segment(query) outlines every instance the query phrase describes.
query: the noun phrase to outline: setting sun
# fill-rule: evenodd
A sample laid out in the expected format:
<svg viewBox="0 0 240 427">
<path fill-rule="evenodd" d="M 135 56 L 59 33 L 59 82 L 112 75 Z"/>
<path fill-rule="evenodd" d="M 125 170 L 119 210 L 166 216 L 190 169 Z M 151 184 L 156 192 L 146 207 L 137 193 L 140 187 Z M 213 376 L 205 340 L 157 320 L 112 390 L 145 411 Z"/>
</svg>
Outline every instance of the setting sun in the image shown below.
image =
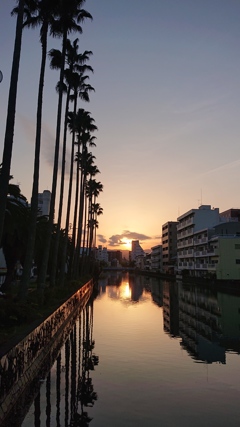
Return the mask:
<svg viewBox="0 0 240 427">
<path fill-rule="evenodd" d="M 127 238 L 123 237 L 121 242 L 122 244 L 123 246 L 124 244 L 124 248 L 131 250 L 132 240 L 130 240 Z"/>
</svg>

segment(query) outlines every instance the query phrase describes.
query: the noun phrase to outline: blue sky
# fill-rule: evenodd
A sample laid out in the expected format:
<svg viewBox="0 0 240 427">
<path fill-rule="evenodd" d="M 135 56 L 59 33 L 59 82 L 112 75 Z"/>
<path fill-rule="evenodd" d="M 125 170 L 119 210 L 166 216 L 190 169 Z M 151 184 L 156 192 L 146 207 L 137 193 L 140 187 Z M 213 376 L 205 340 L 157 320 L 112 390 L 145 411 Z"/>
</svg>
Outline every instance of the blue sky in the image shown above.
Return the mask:
<svg viewBox="0 0 240 427">
<path fill-rule="evenodd" d="M 231 207 L 240 207 L 239 194 L 240 154 L 240 58 L 239 54 L 240 38 L 240 2 L 235 0 L 123 0 L 87 0 L 84 6 L 93 16 L 93 21 L 83 24 L 83 34 L 79 36 L 80 51 L 92 50 L 93 54 L 90 63 L 95 70 L 89 81 L 95 89 L 90 102 L 81 106 L 92 113 L 98 127 L 96 148 L 93 152 L 101 174 L 96 177 L 104 186 L 104 191 L 99 199 L 105 214 L 99 218 L 99 241 L 110 248 L 117 247 L 124 236 L 125 240 L 139 237 L 143 247 L 147 249 L 160 242 L 162 223 L 176 220 L 179 215 L 204 203 L 225 210 Z M 15 182 L 20 183 L 22 192 L 30 199 L 33 164 L 37 87 L 40 59 L 39 30 L 24 30 L 20 70 L 12 171 Z M 54 145 L 57 97 L 54 89 L 59 73 L 48 69 L 46 75 L 44 98 L 40 190 L 51 189 L 51 169 Z M 15 28 L 15 18 L 9 15 L 15 1 L 1 0 L 0 13 L 0 65 L 4 78 L 0 86 L 0 135 L 1 147 L 4 137 L 7 102 Z M 58 41 L 49 39 L 49 48 L 60 46 Z"/>
</svg>

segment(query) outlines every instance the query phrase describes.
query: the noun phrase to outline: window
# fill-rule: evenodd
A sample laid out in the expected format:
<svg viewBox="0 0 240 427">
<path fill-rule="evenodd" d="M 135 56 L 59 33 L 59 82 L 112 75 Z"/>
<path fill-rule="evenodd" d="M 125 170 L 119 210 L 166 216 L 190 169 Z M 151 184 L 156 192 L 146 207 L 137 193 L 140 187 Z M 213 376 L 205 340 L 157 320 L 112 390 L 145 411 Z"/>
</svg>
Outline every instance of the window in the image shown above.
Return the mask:
<svg viewBox="0 0 240 427">
<path fill-rule="evenodd" d="M 235 249 L 240 249 L 240 244 L 235 244 Z"/>
<path fill-rule="evenodd" d="M 240 259 L 236 259 L 236 264 L 240 264 Z"/>
</svg>

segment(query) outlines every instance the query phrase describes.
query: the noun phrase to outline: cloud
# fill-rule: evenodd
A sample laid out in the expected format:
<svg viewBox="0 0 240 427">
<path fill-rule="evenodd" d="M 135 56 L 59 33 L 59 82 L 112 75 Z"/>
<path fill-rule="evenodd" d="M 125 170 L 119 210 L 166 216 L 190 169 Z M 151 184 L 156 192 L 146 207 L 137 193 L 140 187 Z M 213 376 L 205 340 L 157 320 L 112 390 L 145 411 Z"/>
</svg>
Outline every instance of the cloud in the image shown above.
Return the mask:
<svg viewBox="0 0 240 427">
<path fill-rule="evenodd" d="M 103 235 L 99 234 L 96 236 L 98 237 L 98 241 L 102 243 L 106 243 L 107 241 L 107 240 Z"/>
<path fill-rule="evenodd" d="M 116 246 L 123 245 L 127 243 L 123 239 L 125 238 L 129 240 L 138 240 L 142 241 L 149 240 L 153 239 L 151 237 L 140 233 L 134 232 L 127 230 L 125 230 L 121 233 L 123 234 L 117 234 L 110 237 L 108 242 L 109 246 Z"/>
</svg>

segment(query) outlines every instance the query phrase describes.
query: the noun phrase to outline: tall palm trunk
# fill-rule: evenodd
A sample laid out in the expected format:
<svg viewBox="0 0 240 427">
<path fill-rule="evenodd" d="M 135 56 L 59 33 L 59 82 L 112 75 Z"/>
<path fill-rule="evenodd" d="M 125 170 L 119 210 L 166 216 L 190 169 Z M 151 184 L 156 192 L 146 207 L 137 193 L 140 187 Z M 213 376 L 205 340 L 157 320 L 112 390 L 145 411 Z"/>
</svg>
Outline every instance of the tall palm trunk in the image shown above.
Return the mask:
<svg viewBox="0 0 240 427">
<path fill-rule="evenodd" d="M 84 206 L 84 198 L 86 183 L 86 173 L 82 163 L 81 170 L 81 176 L 80 191 L 79 208 L 78 223 L 77 238 L 76 247 L 74 253 L 73 267 L 74 275 L 75 279 L 78 279 L 79 275 L 79 266 L 80 256 L 82 237 L 83 220 Z M 85 156 L 82 156 L 82 161 L 83 163 L 83 157 Z"/>
<path fill-rule="evenodd" d="M 80 176 L 79 178 L 80 172 L 79 166 L 80 146 L 80 137 L 79 139 L 77 148 L 77 152 L 76 171 L 76 187 L 75 191 L 74 212 L 73 222 L 72 235 L 72 241 L 70 258 L 69 271 L 71 277 L 73 273 L 73 268 L 75 249 L 76 242 L 77 224 L 77 220 L 79 205 L 79 201 L 78 203 L 79 198 Z"/>
<path fill-rule="evenodd" d="M 63 80 L 64 74 L 65 56 L 66 50 L 67 32 L 65 31 L 63 36 L 62 47 L 62 55 L 60 75 L 59 84 L 59 89 L 58 106 L 57 115 L 56 136 L 55 147 L 54 162 L 52 182 L 52 192 L 51 197 L 49 219 L 48 224 L 45 241 L 45 249 L 43 255 L 42 262 L 39 274 L 38 281 L 39 288 L 43 288 L 45 284 L 47 273 L 49 257 L 51 241 L 53 225 L 54 217 L 54 213 L 56 193 L 57 183 L 58 168 L 59 152 L 60 140 L 61 122 L 62 110 L 63 88 Z"/>
<path fill-rule="evenodd" d="M 9 180 L 12 154 L 13 140 L 14 133 L 15 117 L 17 93 L 17 89 L 19 70 L 22 36 L 23 13 L 25 0 L 19 0 L 18 9 L 18 14 L 17 18 L 14 49 L 12 67 L 10 84 L 8 101 L 8 105 L 6 125 L 5 133 L 3 157 L 2 162 L 2 169 L 0 179 L 0 247 L 2 238 L 5 214 Z"/>
<path fill-rule="evenodd" d="M 65 233 L 62 252 L 61 256 L 60 275 L 60 286 L 63 286 L 64 282 L 65 272 L 65 268 L 67 257 L 68 235 L 71 208 L 72 188 L 73 179 L 74 157 L 74 152 L 75 132 L 75 128 L 73 128 L 72 137 L 71 157 L 70 164 L 69 185 L 68 191 L 67 210 L 66 214 Z M 76 114 L 77 104 L 77 93 L 74 99 L 74 107 L 73 112 L 74 116 Z M 70 269 L 70 261 L 69 263 L 69 271 Z"/>
<path fill-rule="evenodd" d="M 21 299 L 25 299 L 27 295 L 27 290 L 31 272 L 32 263 L 34 255 L 34 249 L 36 233 L 36 226 L 38 211 L 38 203 L 39 181 L 40 159 L 41 136 L 42 114 L 43 95 L 44 81 L 46 61 L 47 49 L 47 42 L 48 24 L 46 23 L 43 28 L 41 40 L 42 44 L 42 56 L 40 73 L 38 94 L 37 117 L 36 130 L 35 149 L 34 168 L 33 181 L 31 201 L 31 212 L 29 228 L 28 233 L 26 254 L 25 256 L 23 274 L 21 279 L 20 296 Z"/>
<path fill-rule="evenodd" d="M 67 127 L 69 104 L 71 87 L 69 84 L 67 92 L 65 111 L 64 128 L 63 144 L 62 155 L 62 165 L 61 174 L 60 193 L 59 206 L 58 215 L 58 220 L 54 245 L 53 255 L 52 259 L 51 274 L 50 280 L 51 286 L 55 286 L 56 279 L 58 259 L 59 246 L 60 236 L 60 232 L 62 216 L 63 203 L 64 189 L 65 172 L 66 154 L 67 129 Z"/>
</svg>

